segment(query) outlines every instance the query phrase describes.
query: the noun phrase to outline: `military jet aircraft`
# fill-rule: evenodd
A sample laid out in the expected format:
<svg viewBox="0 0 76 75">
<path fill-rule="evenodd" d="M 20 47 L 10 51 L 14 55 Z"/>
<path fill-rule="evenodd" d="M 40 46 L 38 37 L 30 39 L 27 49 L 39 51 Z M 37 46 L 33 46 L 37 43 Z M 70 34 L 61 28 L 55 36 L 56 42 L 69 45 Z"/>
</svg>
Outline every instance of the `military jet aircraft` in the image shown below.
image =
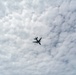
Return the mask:
<svg viewBox="0 0 76 75">
<path fill-rule="evenodd" d="M 42 37 L 38 40 L 38 37 L 36 37 L 33 39 L 37 41 L 33 41 L 33 43 L 39 43 L 37 44 L 41 45 L 41 41 Z"/>
</svg>

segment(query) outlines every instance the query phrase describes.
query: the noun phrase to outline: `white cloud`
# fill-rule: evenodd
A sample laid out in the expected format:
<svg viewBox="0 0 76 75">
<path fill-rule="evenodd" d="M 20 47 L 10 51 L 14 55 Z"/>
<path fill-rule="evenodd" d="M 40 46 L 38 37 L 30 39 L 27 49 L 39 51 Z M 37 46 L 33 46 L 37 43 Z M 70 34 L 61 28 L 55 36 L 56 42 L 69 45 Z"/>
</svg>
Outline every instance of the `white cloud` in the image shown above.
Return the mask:
<svg viewBox="0 0 76 75">
<path fill-rule="evenodd" d="M 0 14 L 0 75 L 75 75 L 76 73 L 76 51 L 76 1 L 74 0 L 52 0 L 36 0 L 38 1 L 32 0 L 3 0 L 1 1 L 0 2 L 0 9 L 1 7 Z M 34 44 L 33 42 L 33 38 L 35 37 L 38 36 L 39 38 L 42 37 L 41 44 L 43 45 Z"/>
</svg>

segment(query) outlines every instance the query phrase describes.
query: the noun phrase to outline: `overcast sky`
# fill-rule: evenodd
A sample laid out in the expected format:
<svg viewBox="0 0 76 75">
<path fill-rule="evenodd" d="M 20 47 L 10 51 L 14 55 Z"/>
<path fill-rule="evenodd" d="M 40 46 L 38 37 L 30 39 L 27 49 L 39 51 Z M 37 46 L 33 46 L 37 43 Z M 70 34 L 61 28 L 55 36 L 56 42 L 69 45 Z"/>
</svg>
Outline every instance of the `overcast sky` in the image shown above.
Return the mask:
<svg viewBox="0 0 76 75">
<path fill-rule="evenodd" d="M 76 0 L 0 0 L 0 75 L 76 75 Z M 42 45 L 37 44 L 33 43 L 34 39 L 34 37 L 42 37 L 41 43 Z"/>
</svg>

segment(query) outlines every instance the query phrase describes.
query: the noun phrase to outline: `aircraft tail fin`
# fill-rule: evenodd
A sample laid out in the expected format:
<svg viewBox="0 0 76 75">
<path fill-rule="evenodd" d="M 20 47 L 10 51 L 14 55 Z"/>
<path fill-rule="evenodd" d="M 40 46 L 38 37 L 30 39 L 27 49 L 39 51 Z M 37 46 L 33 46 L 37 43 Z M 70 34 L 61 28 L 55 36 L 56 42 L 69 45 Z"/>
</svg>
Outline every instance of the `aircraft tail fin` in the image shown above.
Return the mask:
<svg viewBox="0 0 76 75">
<path fill-rule="evenodd" d="M 38 38 L 39 37 L 35 37 L 34 40 L 37 40 Z"/>
</svg>

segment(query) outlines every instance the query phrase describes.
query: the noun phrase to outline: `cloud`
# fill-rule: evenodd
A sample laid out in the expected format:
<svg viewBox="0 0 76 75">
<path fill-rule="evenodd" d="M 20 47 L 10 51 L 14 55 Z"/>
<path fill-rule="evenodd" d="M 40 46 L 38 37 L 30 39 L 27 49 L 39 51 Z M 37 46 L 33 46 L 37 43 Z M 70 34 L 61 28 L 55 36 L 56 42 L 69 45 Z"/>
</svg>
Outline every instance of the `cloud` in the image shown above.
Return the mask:
<svg viewBox="0 0 76 75">
<path fill-rule="evenodd" d="M 76 1 L 74 0 L 52 0 L 36 0 L 38 1 L 32 0 L 2 0 L 4 1 L 0 1 L 0 8 L 1 6 L 0 15 L 0 74 L 3 75 L 75 75 L 76 73 L 76 57 L 76 34 Z M 42 37 L 42 39 L 41 41 L 42 45 L 34 44 L 33 42 L 33 38 L 35 37 L 38 36 L 39 38 Z"/>
</svg>

